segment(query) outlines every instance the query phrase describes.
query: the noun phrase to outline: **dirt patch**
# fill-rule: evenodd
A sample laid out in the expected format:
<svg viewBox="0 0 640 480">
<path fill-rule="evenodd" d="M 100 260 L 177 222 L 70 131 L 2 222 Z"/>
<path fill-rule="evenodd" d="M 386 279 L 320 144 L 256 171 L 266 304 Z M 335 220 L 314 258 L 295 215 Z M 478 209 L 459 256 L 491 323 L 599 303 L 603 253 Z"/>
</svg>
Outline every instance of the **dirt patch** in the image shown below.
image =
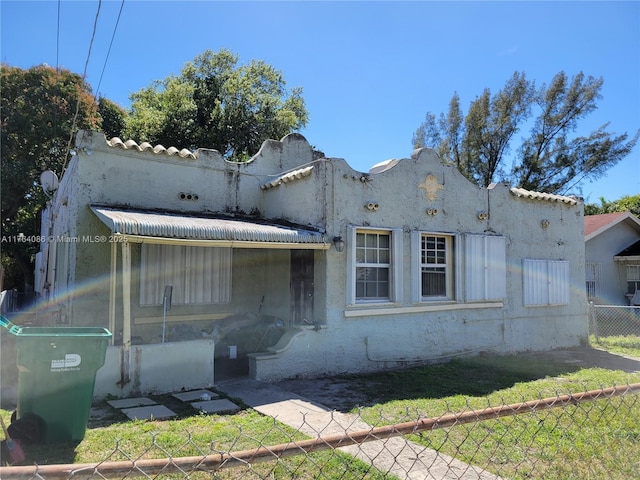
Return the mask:
<svg viewBox="0 0 640 480">
<path fill-rule="evenodd" d="M 609 370 L 619 370 L 631 373 L 640 371 L 640 358 L 627 357 L 618 354 L 614 354 L 603 350 L 586 347 L 580 347 L 578 348 L 554 350 L 546 352 L 527 353 L 521 355 L 541 360 L 543 359 L 550 360 L 560 363 L 564 363 L 576 365 L 581 368 L 603 368 Z"/>
<path fill-rule="evenodd" d="M 375 382 L 371 380 L 361 379 L 340 379 L 333 377 L 323 377 L 314 379 L 294 379 L 278 382 L 276 385 L 284 390 L 292 392 L 302 396 L 314 402 L 322 404 L 332 410 L 346 412 L 357 406 L 365 407 L 372 404 L 372 395 L 363 393 L 364 388 L 355 388 L 355 383 L 359 383 L 359 386 L 369 384 L 369 388 L 365 390 L 370 392 L 375 391 Z"/>
</svg>

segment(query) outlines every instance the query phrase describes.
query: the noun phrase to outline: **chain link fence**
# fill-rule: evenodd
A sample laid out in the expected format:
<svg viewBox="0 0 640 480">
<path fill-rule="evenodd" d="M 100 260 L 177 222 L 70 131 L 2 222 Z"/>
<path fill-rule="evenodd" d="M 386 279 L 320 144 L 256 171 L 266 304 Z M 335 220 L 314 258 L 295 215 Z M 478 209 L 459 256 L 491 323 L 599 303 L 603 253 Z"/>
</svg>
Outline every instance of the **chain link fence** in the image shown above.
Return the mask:
<svg viewBox="0 0 640 480">
<path fill-rule="evenodd" d="M 102 461 L 90 464 L 40 465 L 0 467 L 0 479 L 107 479 L 118 478 L 241 479 L 511 479 L 621 479 L 640 478 L 640 383 L 541 398 L 515 403 L 488 404 L 480 408 L 467 402 L 468 408 L 427 417 L 415 412 L 406 412 L 403 418 L 385 418 L 365 409 L 358 413 L 323 412 L 322 416 L 306 415 L 298 429 L 292 429 L 274 419 L 267 430 L 258 435 L 250 434 L 239 428 L 235 435 L 227 438 L 211 431 L 208 438 L 187 432 L 147 432 L 148 440 L 141 449 L 123 442 L 104 446 L 105 455 Z"/>
<path fill-rule="evenodd" d="M 633 336 L 640 337 L 640 306 L 623 306 L 597 305 L 590 303 L 589 307 L 590 329 L 590 333 L 595 336 L 597 342 L 602 337 Z"/>
</svg>

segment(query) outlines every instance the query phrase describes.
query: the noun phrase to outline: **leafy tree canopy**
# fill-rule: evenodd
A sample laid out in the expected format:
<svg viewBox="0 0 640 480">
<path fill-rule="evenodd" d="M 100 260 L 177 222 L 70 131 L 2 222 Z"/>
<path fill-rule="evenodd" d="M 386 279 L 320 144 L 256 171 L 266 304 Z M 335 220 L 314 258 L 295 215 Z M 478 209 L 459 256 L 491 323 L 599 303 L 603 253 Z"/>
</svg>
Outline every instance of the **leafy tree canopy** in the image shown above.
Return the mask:
<svg viewBox="0 0 640 480">
<path fill-rule="evenodd" d="M 57 70 L 45 65 L 36 66 L 25 70 L 2 63 L 0 67 L 1 99 L 0 133 L 1 163 L 0 179 L 2 188 L 0 193 L 2 237 L 12 239 L 21 234 L 28 238 L 40 236 L 39 212 L 48 200 L 39 184 L 39 178 L 42 171 L 49 169 L 60 175 L 67 158 L 72 128 L 100 129 L 102 120 L 90 86 L 78 75 L 64 69 Z M 6 241 L 1 244 L 2 251 L 1 260 L 6 274 L 4 287 L 28 290 L 33 278 L 33 258 L 39 247 L 38 242 L 22 242 Z"/>
<path fill-rule="evenodd" d="M 584 210 L 586 215 L 593 215 L 628 211 L 633 214 L 640 217 L 640 194 L 632 196 L 624 196 L 617 200 L 613 201 L 608 201 L 603 197 L 600 198 L 600 205 L 594 204 L 585 204 Z"/>
<path fill-rule="evenodd" d="M 241 160 L 257 152 L 265 139 L 278 139 L 306 125 L 308 116 L 300 87 L 288 91 L 282 73 L 262 61 L 253 61 L 246 65 L 238 65 L 238 57 L 229 51 L 223 49 L 216 53 L 208 50 L 184 66 L 180 75 L 168 77 L 132 94 L 131 111 L 127 121 L 126 135 L 130 138 L 135 138 L 155 143 L 191 148 L 214 148 L 230 159 Z"/>
<path fill-rule="evenodd" d="M 515 72 L 502 89 L 493 95 L 488 88 L 471 103 L 465 116 L 462 111 L 459 96 L 455 92 L 450 102 L 448 112 L 437 117 L 430 111 L 412 137 L 414 148 L 426 147 L 435 148 L 445 161 L 453 162 L 466 177 L 481 186 L 486 186 L 496 181 L 503 181 L 529 190 L 565 194 L 585 179 L 595 180 L 632 151 L 640 134 L 639 130 L 630 140 L 627 133 L 616 135 L 607 131 L 608 123 L 586 136 L 574 136 L 579 121 L 596 109 L 603 81 L 580 73 L 569 79 L 564 72 L 556 74 L 549 85 L 536 86 L 534 82 L 527 80 L 524 73 Z M 515 136 L 527 124 L 533 125 L 511 156 L 510 154 Z"/>
<path fill-rule="evenodd" d="M 119 137 L 123 136 L 126 126 L 127 112 L 121 107 L 105 97 L 101 97 L 98 101 L 98 112 L 102 120 L 102 130 L 108 138 Z"/>
</svg>

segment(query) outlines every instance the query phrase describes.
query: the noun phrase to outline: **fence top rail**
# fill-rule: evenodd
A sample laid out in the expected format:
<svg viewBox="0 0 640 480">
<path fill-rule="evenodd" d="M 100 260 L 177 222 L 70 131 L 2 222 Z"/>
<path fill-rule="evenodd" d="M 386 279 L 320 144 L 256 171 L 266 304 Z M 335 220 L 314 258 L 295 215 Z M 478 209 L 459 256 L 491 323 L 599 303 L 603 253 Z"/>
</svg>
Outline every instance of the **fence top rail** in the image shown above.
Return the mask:
<svg viewBox="0 0 640 480">
<path fill-rule="evenodd" d="M 631 310 L 636 309 L 640 309 L 640 306 L 633 306 L 613 305 L 605 305 L 593 304 L 591 305 L 593 308 L 612 309 L 627 309 Z"/>
</svg>

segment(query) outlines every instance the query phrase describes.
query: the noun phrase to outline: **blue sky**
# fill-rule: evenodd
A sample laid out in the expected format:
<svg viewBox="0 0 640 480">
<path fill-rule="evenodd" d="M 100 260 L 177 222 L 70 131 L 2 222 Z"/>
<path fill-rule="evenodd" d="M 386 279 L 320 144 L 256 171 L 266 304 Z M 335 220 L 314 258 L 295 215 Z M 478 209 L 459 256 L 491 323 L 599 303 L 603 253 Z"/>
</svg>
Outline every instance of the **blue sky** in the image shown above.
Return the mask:
<svg viewBox="0 0 640 480">
<path fill-rule="evenodd" d="M 305 1 L 273 2 L 155 1 L 125 0 L 108 59 L 107 55 L 122 2 L 118 0 L 102 0 L 86 76 L 95 91 L 127 108 L 130 94 L 172 74 L 178 74 L 183 65 L 207 49 L 226 48 L 239 55 L 241 64 L 259 58 L 281 70 L 289 87 L 301 86 L 311 118 L 302 134 L 329 157 L 342 157 L 355 169 L 362 171 L 387 158 L 407 158 L 412 152 L 411 137 L 428 111 L 436 114 L 445 111 L 454 92 L 458 92 L 464 109 L 485 87 L 497 92 L 514 71 L 522 71 L 538 84 L 547 83 L 561 70 L 572 76 L 579 72 L 605 79 L 598 110 L 583 121 L 577 134 L 586 134 L 608 122 L 610 132 L 634 134 L 640 127 L 640 2 L 519 2 L 513 1 L 437 2 Z M 43 63 L 64 68 L 83 74 L 99 2 L 61 0 L 58 31 L 58 1 L 0 1 L 2 62 L 24 68 Z M 580 184 L 585 201 L 598 204 L 600 196 L 610 200 L 640 193 L 640 147 L 597 182 Z"/>
</svg>

